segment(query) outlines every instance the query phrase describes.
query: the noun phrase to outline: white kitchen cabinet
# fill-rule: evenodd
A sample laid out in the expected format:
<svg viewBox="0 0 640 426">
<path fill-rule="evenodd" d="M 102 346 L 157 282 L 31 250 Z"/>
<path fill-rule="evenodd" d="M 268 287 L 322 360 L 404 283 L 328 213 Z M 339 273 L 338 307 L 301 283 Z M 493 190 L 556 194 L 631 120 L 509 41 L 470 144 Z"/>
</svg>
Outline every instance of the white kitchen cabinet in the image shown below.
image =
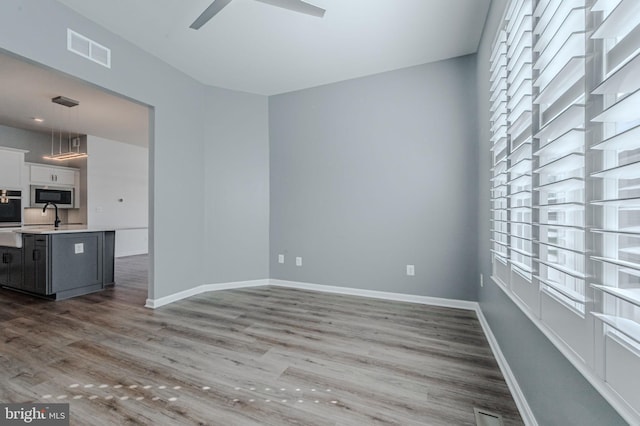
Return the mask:
<svg viewBox="0 0 640 426">
<path fill-rule="evenodd" d="M 11 189 L 22 190 L 22 169 L 24 162 L 24 154 L 29 151 L 0 147 L 0 189 Z"/>
<path fill-rule="evenodd" d="M 73 168 L 61 167 L 35 164 L 30 164 L 30 183 L 35 184 L 61 186 L 75 186 L 76 182 L 76 175 L 79 171 Z"/>
</svg>

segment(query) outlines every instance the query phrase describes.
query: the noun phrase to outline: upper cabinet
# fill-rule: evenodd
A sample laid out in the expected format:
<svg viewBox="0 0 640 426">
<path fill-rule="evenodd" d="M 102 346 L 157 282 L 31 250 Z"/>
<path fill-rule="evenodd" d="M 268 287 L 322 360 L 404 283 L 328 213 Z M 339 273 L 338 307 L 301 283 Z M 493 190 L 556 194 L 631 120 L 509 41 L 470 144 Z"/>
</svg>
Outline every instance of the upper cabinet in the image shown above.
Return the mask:
<svg viewBox="0 0 640 426">
<path fill-rule="evenodd" d="M 24 163 L 24 154 L 29 151 L 0 147 L 0 189 L 10 189 L 21 190 L 23 185 L 22 178 L 22 170 Z"/>
<path fill-rule="evenodd" d="M 34 164 L 29 164 L 30 174 L 30 184 L 37 184 L 59 186 L 74 186 L 76 182 L 76 173 L 78 173 L 77 169 L 62 167 Z"/>
</svg>

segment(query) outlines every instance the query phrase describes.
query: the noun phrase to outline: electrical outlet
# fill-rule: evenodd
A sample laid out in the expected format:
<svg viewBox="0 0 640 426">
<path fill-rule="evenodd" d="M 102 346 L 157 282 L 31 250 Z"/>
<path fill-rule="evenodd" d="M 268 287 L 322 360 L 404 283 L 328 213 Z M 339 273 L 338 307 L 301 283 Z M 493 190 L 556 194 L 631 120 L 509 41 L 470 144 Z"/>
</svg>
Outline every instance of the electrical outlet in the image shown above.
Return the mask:
<svg viewBox="0 0 640 426">
<path fill-rule="evenodd" d="M 302 257 L 296 257 L 296 266 L 300 267 L 301 265 L 302 267 Z"/>
<path fill-rule="evenodd" d="M 483 287 L 483 275 L 481 272 L 480 277 L 480 286 Z"/>
<path fill-rule="evenodd" d="M 415 266 L 413 265 L 406 265 L 406 275 L 409 276 L 415 276 Z"/>
<path fill-rule="evenodd" d="M 75 254 L 80 254 L 84 253 L 84 244 L 82 243 L 75 243 L 74 246 L 74 250 Z"/>
<path fill-rule="evenodd" d="M 284 254 L 279 254 L 278 257 L 278 263 L 283 264 L 285 263 L 285 258 Z"/>
</svg>

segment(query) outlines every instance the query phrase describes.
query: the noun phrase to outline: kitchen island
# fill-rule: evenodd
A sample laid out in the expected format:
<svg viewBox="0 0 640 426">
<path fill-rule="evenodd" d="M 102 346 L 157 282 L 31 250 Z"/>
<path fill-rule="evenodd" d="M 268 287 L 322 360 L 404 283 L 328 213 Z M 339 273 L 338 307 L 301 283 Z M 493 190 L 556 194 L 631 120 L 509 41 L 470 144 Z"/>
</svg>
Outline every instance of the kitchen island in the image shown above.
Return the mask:
<svg viewBox="0 0 640 426">
<path fill-rule="evenodd" d="M 56 228 L 52 226 L 24 227 L 1 231 L 15 233 L 11 236 L 5 235 L 4 244 L 12 237 L 11 245 L 0 246 L 2 261 L 0 265 L 0 286 L 58 300 L 99 291 L 114 283 L 114 262 L 115 230 L 93 229 L 80 225 L 69 225 Z"/>
</svg>

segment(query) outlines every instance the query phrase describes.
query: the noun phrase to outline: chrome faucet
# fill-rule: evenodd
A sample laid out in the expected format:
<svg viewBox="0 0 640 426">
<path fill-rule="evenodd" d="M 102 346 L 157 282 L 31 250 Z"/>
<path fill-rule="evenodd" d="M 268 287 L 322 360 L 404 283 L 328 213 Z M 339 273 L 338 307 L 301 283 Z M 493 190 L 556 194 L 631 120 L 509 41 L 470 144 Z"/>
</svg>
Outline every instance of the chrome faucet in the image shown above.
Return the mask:
<svg viewBox="0 0 640 426">
<path fill-rule="evenodd" d="M 55 210 L 55 216 L 54 227 L 57 228 L 59 227 L 61 221 L 60 220 L 58 214 L 58 205 L 52 202 L 47 202 L 43 208 L 43 213 L 45 213 L 48 206 L 50 205 L 54 206 Z"/>
</svg>

